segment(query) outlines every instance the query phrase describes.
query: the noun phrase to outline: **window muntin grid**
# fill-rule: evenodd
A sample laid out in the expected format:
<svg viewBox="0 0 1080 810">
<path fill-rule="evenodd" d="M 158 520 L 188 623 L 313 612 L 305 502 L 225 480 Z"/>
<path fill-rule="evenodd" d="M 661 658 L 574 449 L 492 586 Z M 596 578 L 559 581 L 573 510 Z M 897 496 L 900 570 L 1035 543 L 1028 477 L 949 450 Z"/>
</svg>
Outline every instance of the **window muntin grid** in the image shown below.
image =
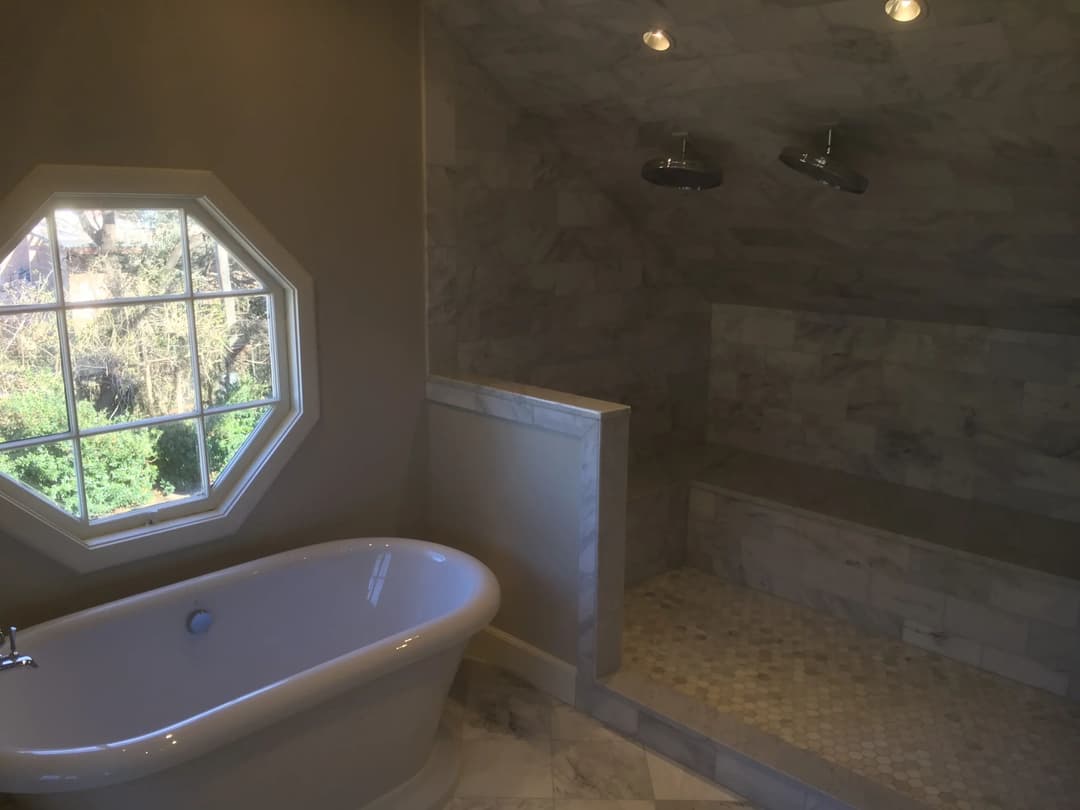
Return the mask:
<svg viewBox="0 0 1080 810">
<path fill-rule="evenodd" d="M 76 502 L 65 506 L 11 475 L 4 477 L 35 497 L 47 501 L 81 524 L 87 538 L 142 523 L 148 525 L 210 508 L 207 502 L 229 488 L 232 468 L 257 450 L 257 436 L 269 428 L 288 393 L 278 360 L 284 353 L 286 337 L 278 327 L 284 303 L 280 288 L 257 271 L 258 264 L 242 246 L 193 205 L 175 199 L 126 201 L 113 197 L 97 201 L 86 198 L 55 203 L 16 246 L 17 251 L 31 235 L 48 243 L 47 255 L 39 257 L 39 288 L 26 300 L 14 300 L 6 285 L 0 293 L 0 318 L 54 318 L 67 421 L 66 428 L 20 437 L 1 437 L 0 454 L 20 453 L 37 448 L 56 448 L 70 453 Z M 139 307 L 181 310 L 186 321 L 186 352 L 189 362 L 191 400 L 167 413 L 150 413 L 97 424 L 81 417 L 73 342 L 80 321 L 106 311 L 112 314 Z M 141 431 L 161 430 L 189 425 L 197 453 L 197 481 L 182 496 L 103 514 L 96 513 L 86 494 L 92 477 L 85 467 L 85 451 L 96 442 Z M 93 252 L 94 245 L 63 237 L 80 215 L 112 213 L 114 222 L 136 213 L 174 217 L 178 225 L 176 270 L 181 284 L 163 284 L 161 290 L 94 290 L 91 285 L 75 289 L 72 249 Z M 237 402 L 215 397 L 207 378 L 196 313 L 202 308 L 219 307 L 228 312 L 260 300 L 265 323 L 266 376 L 257 394 Z M 213 452 L 208 436 L 208 425 L 234 423 L 249 416 L 246 437 L 226 460 Z M 218 262 L 222 272 L 216 283 L 210 283 L 204 261 L 200 267 L 191 242 L 192 233 L 219 251 Z M 33 280 L 35 267 L 28 267 L 25 275 Z M 208 343 L 220 335 L 202 335 Z"/>
</svg>

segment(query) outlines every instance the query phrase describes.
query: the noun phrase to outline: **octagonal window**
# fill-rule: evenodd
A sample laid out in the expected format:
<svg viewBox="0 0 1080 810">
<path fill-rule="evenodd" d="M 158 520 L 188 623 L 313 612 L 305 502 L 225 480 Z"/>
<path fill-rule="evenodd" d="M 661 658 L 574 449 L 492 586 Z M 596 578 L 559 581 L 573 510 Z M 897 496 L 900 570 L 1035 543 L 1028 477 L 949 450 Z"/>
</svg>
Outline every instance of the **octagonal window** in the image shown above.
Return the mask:
<svg viewBox="0 0 1080 810">
<path fill-rule="evenodd" d="M 85 192 L 52 194 L 0 255 L 0 495 L 6 503 L 39 520 L 88 551 L 152 537 L 160 540 L 187 527 L 200 539 L 211 539 L 204 524 L 228 515 L 244 492 L 281 465 L 272 460 L 306 412 L 309 426 L 313 410 L 303 397 L 299 289 L 206 197 L 191 194 L 163 196 Z M 188 544 L 174 536 L 161 550 Z M 124 560 L 153 552 L 126 550 Z"/>
</svg>

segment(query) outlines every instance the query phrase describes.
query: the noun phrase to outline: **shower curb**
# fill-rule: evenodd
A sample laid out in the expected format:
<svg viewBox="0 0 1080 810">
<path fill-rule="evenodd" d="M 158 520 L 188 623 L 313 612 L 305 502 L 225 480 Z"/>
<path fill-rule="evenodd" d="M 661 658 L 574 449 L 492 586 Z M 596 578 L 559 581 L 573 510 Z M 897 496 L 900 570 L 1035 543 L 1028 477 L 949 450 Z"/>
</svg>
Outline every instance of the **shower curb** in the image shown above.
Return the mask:
<svg viewBox="0 0 1080 810">
<path fill-rule="evenodd" d="M 578 685 L 578 708 L 616 731 L 673 760 L 700 775 L 746 797 L 763 810 L 931 810 L 925 804 L 904 795 L 719 712 L 633 672 L 621 672 L 600 681 Z"/>
</svg>

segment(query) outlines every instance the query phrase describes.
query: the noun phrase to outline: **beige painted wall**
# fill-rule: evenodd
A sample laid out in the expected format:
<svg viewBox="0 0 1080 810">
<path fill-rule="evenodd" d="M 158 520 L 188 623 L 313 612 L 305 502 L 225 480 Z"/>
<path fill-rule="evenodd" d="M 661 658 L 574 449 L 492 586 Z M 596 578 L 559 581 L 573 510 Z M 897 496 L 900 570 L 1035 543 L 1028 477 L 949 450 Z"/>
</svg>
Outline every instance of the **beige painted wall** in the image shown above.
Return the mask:
<svg viewBox="0 0 1080 810">
<path fill-rule="evenodd" d="M 84 163 L 207 169 L 216 173 L 314 276 L 317 285 L 322 419 L 238 535 L 177 554 L 80 577 L 0 534 L 0 618 L 23 625 L 285 548 L 344 536 L 416 531 L 420 525 L 422 449 L 417 440 L 425 374 L 421 192 L 419 4 L 405 0 L 217 0 L 108 0 L 94 2 L 9 3 L 4 10 L 4 43 L 0 77 L 0 194 L 39 162 Z"/>
<path fill-rule="evenodd" d="M 578 564 L 580 516 L 581 440 L 575 437 L 433 403 L 428 406 L 428 427 L 430 447 L 429 537 L 470 553 L 486 563 L 498 577 L 503 592 L 502 605 L 494 626 L 564 661 L 576 663 Z"/>
</svg>

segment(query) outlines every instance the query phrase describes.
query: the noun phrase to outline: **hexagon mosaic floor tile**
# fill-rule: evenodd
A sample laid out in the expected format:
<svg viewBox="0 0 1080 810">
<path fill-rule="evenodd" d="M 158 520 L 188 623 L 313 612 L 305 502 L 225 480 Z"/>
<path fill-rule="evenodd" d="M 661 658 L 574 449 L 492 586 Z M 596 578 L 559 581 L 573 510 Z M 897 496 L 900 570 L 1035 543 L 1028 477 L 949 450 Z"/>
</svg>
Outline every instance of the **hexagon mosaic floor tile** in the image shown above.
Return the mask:
<svg viewBox="0 0 1080 810">
<path fill-rule="evenodd" d="M 707 574 L 683 568 L 660 575 L 628 591 L 625 607 L 624 666 L 827 760 L 931 806 L 945 810 L 1062 810 L 1080 808 L 1080 706 L 890 639 L 870 635 L 849 624 L 760 592 L 730 585 Z"/>
</svg>

